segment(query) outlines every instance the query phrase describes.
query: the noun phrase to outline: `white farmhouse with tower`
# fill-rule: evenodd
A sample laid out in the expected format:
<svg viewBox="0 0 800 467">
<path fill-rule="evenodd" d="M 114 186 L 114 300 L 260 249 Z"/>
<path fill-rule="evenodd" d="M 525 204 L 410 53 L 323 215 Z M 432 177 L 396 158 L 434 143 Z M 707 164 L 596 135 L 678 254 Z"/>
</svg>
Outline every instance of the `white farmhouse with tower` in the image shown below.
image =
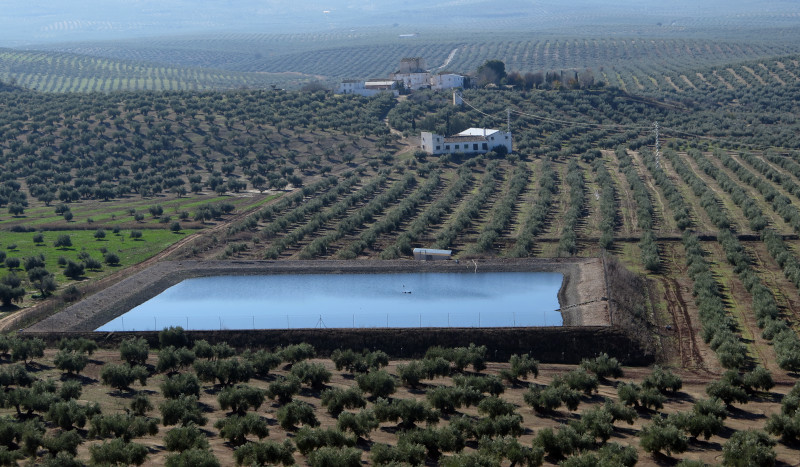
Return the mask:
<svg viewBox="0 0 800 467">
<path fill-rule="evenodd" d="M 412 58 L 403 58 L 400 62 L 399 69 L 387 79 L 373 80 L 345 80 L 341 82 L 337 90 L 337 94 L 356 94 L 368 97 L 376 95 L 381 92 L 390 92 L 396 96 L 398 95 L 398 83 L 402 83 L 403 88 L 412 91 L 427 89 L 440 90 L 444 89 L 463 88 L 465 84 L 465 77 L 461 75 L 452 73 L 433 74 L 425 68 L 425 60 L 419 56 Z"/>
</svg>

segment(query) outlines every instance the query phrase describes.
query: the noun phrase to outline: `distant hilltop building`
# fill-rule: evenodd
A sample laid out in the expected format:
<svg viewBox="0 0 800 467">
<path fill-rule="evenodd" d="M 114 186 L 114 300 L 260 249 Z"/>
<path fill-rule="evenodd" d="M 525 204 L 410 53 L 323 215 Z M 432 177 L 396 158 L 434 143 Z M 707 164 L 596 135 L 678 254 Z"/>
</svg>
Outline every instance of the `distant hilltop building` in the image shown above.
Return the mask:
<svg viewBox="0 0 800 467">
<path fill-rule="evenodd" d="M 421 132 L 421 148 L 425 153 L 435 155 L 461 153 L 466 154 L 482 154 L 499 147 L 505 148 L 505 153 L 512 153 L 512 136 L 510 132 L 504 132 L 496 129 L 478 128 L 470 128 L 455 135 L 449 136 L 444 136 L 429 132 Z"/>
<path fill-rule="evenodd" d="M 400 63 L 399 69 L 389 77 L 392 79 L 403 82 L 405 88 L 413 91 L 423 89 L 434 89 L 436 90 L 463 87 L 464 85 L 464 76 L 456 74 L 447 74 L 433 75 L 426 69 L 425 60 L 419 57 L 412 58 L 403 58 Z"/>
<path fill-rule="evenodd" d="M 367 81 L 351 80 L 344 80 L 339 86 L 337 93 L 340 94 L 355 94 L 367 97 L 370 97 L 378 94 L 382 92 L 391 92 L 395 97 L 399 95 L 399 87 L 398 82 L 391 80 L 371 80 Z"/>
<path fill-rule="evenodd" d="M 356 94 L 369 97 L 385 91 L 392 92 L 398 96 L 400 87 L 398 83 L 402 83 L 402 87 L 410 91 L 425 89 L 431 89 L 438 90 L 465 87 L 465 77 L 454 73 L 432 74 L 426 69 L 425 60 L 419 56 L 413 58 L 403 58 L 400 62 L 399 69 L 387 79 L 366 81 L 354 80 L 345 80 L 338 86 L 337 94 Z M 387 83 L 395 83 L 391 85 Z"/>
</svg>

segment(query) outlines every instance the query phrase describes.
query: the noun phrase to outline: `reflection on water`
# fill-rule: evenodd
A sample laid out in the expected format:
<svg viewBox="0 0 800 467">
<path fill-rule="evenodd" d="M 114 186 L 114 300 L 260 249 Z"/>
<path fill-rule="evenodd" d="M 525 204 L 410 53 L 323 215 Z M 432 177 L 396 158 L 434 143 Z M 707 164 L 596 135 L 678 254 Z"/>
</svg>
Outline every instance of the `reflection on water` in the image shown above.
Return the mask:
<svg viewBox="0 0 800 467">
<path fill-rule="evenodd" d="M 181 282 L 96 330 L 103 331 L 158 330 L 168 326 L 181 326 L 186 329 L 202 330 L 223 329 L 248 329 L 401 327 L 471 327 L 528 326 L 560 326 L 562 322 L 557 296 L 563 277 L 560 273 L 505 272 L 501 273 L 476 273 L 318 274 L 250 276 L 222 276 L 191 279 Z"/>
</svg>

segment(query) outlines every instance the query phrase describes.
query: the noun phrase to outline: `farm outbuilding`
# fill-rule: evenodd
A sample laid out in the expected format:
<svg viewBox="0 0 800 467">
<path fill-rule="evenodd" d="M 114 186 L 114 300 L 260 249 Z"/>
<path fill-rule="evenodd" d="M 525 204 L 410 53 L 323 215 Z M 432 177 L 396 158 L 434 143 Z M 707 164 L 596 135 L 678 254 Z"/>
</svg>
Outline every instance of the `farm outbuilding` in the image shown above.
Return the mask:
<svg viewBox="0 0 800 467">
<path fill-rule="evenodd" d="M 451 258 L 452 250 L 429 249 L 421 248 L 415 248 L 413 251 L 414 258 L 417 260 L 427 261 L 446 260 Z"/>
</svg>

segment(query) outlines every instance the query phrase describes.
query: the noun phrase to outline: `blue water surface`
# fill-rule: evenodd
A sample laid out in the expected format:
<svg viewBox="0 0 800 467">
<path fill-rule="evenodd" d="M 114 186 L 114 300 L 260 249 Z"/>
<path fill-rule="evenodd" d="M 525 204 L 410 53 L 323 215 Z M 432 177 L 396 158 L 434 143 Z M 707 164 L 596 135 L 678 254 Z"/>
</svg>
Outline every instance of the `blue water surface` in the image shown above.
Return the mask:
<svg viewBox="0 0 800 467">
<path fill-rule="evenodd" d="M 504 272 L 498 273 L 417 273 L 377 274 L 309 274 L 246 276 L 217 276 L 185 280 L 101 327 L 97 331 L 159 330 L 169 326 L 179 326 L 191 330 L 246 329 L 411 327 L 490 327 L 513 326 L 560 326 L 562 322 L 557 295 L 564 276 L 559 273 Z"/>
</svg>

